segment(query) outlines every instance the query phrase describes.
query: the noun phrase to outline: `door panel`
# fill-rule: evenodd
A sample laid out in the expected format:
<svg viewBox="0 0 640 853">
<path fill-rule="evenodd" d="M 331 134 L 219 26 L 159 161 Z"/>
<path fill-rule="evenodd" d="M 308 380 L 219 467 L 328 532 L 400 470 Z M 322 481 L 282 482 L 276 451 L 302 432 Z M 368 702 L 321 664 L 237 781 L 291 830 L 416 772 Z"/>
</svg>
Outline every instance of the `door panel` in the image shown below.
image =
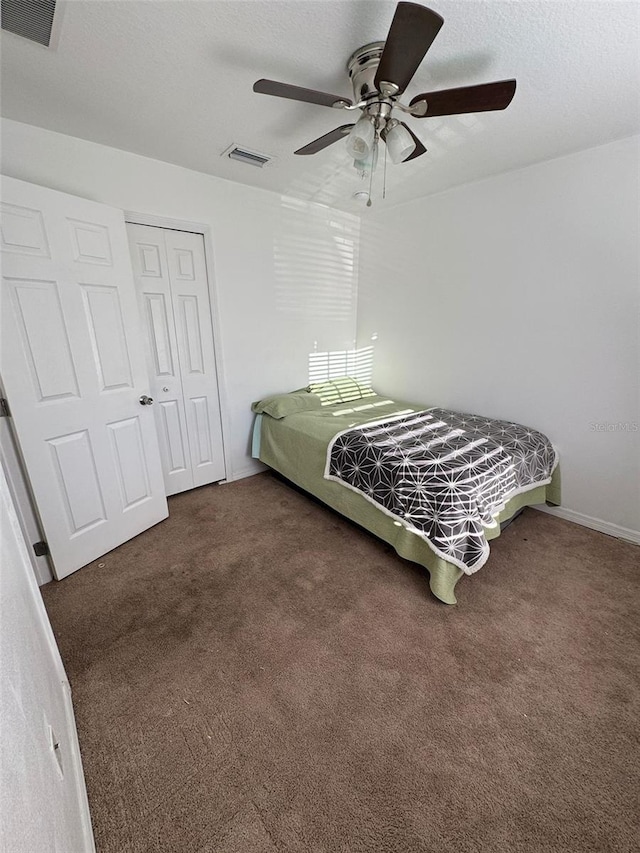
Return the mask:
<svg viewBox="0 0 640 853">
<path fill-rule="evenodd" d="M 95 222 L 81 221 L 68 218 L 74 260 L 79 263 L 103 264 L 112 267 L 112 252 L 108 228 Z"/>
<path fill-rule="evenodd" d="M 47 439 L 47 443 L 51 449 L 60 494 L 67 512 L 70 537 L 72 538 L 88 528 L 106 522 L 107 516 L 96 468 L 95 457 L 88 429 L 51 439 Z"/>
<path fill-rule="evenodd" d="M 181 324 L 181 333 L 178 337 L 179 345 L 182 344 L 181 360 L 183 373 L 204 374 L 204 359 L 199 321 L 200 315 L 197 295 L 179 295 L 177 299 L 177 309 Z"/>
<path fill-rule="evenodd" d="M 194 259 L 192 250 L 179 249 L 175 249 L 175 259 L 176 263 L 175 276 L 176 281 L 184 280 L 191 281 L 195 281 L 195 274 Z"/>
<path fill-rule="evenodd" d="M 195 445 L 193 452 L 194 464 L 198 467 L 210 464 L 213 458 L 211 443 L 211 428 L 209 419 L 208 404 L 207 397 L 197 397 L 190 400 L 193 411 L 193 415 L 195 439 Z"/>
<path fill-rule="evenodd" d="M 112 208 L 16 180 L 2 178 L 3 196 L 0 245 L 3 253 L 1 370 L 19 441 L 51 553 L 56 576 L 60 579 L 166 517 L 167 511 L 153 412 L 140 406 L 138 398 L 149 391 L 136 297 L 122 213 Z M 132 424 L 113 440 L 113 424 Z"/>
<path fill-rule="evenodd" d="M 45 232 L 43 217 L 41 212 L 18 205 L 14 205 L 3 202 L 1 206 L 2 225 L 0 247 L 3 251 L 14 252 L 19 254 L 44 257 L 49 258 L 50 254 Z"/>
<path fill-rule="evenodd" d="M 5 275 L 3 285 L 11 291 L 15 322 L 20 330 L 22 347 L 30 369 L 36 400 L 42 402 L 70 397 L 79 397 L 79 388 L 69 341 L 69 337 L 63 315 L 57 283 L 53 281 L 42 281 L 12 278 Z"/>
<path fill-rule="evenodd" d="M 191 466 L 187 424 L 178 357 L 175 326 L 167 259 L 162 229 L 136 225 L 127 225 L 134 275 L 140 308 L 146 330 L 146 355 L 151 394 L 156 402 L 154 406 L 166 493 L 170 495 L 195 487 Z"/>
<path fill-rule="evenodd" d="M 156 410 L 167 495 L 225 478 L 221 424 L 207 273 L 202 235 L 147 226 L 127 225 L 136 283 L 148 333 L 148 363 L 154 393 L 160 404 Z"/>
<path fill-rule="evenodd" d="M 152 375 L 157 378 L 177 378 L 177 372 L 174 366 L 172 355 L 172 338 L 169 328 L 169 316 L 167 310 L 165 294 L 161 293 L 144 293 L 147 310 L 146 314 L 149 333 L 149 345 L 155 368 Z"/>
<path fill-rule="evenodd" d="M 117 287 L 105 285 L 91 285 L 81 284 L 94 357 L 98 371 L 102 391 L 126 387 L 133 387 L 130 357 L 127 348 L 123 317 Z"/>
<path fill-rule="evenodd" d="M 163 432 L 168 450 L 168 467 L 169 473 L 180 472 L 187 470 L 188 449 L 184 445 L 185 433 L 181 423 L 180 410 L 182 402 L 174 399 L 162 401 L 159 406 L 161 422 L 161 428 Z"/>
<path fill-rule="evenodd" d="M 166 230 L 164 234 L 174 308 L 176 312 L 176 334 L 184 397 L 186 404 L 186 414 L 193 475 L 195 487 L 225 478 L 221 422 L 210 303 L 203 237 L 194 233 Z"/>
<path fill-rule="evenodd" d="M 150 500 L 152 496 L 149 483 L 149 475 L 145 451 L 143 445 L 139 417 L 134 417 L 108 425 L 113 445 L 121 493 L 123 511 L 127 511 L 144 501 Z"/>
<path fill-rule="evenodd" d="M 139 275 L 146 277 L 164 278 L 163 264 L 160 255 L 160 244 L 151 244 L 137 243 L 137 256 L 139 263 Z M 134 226 L 128 226 L 129 232 L 131 229 L 138 230 Z M 166 271 L 166 261 L 164 262 L 164 268 Z"/>
</svg>

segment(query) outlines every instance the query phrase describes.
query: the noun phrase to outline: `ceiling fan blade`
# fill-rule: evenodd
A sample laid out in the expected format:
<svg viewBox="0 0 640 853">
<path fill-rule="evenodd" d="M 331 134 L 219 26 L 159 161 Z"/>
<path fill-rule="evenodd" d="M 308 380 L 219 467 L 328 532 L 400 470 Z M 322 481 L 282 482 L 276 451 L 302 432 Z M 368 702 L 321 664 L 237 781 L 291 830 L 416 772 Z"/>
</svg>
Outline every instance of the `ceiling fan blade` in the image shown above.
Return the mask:
<svg viewBox="0 0 640 853">
<path fill-rule="evenodd" d="M 316 139 L 293 153 L 297 155 L 308 155 L 317 153 L 332 144 L 338 141 L 346 136 L 354 125 L 348 124 L 339 127 Z"/>
<path fill-rule="evenodd" d="M 376 87 L 380 90 L 382 81 L 395 84 L 398 92 L 403 92 L 410 82 L 444 22 L 443 18 L 433 11 L 416 3 L 400 2 L 396 9 L 375 77 Z"/>
<path fill-rule="evenodd" d="M 414 150 L 403 162 L 408 162 L 424 154 L 427 150 L 421 141 L 413 132 L 409 126 L 405 123 L 401 122 L 402 126 L 407 130 L 413 139 L 417 147 Z"/>
<path fill-rule="evenodd" d="M 284 98 L 331 107 L 337 104 L 342 105 L 351 105 L 351 100 L 347 98 L 305 88 L 266 79 L 260 79 L 253 84 L 253 92 Z"/>
<path fill-rule="evenodd" d="M 463 87 L 421 94 L 413 98 L 410 103 L 412 107 L 422 101 L 426 101 L 427 107 L 425 115 L 414 114 L 418 118 L 498 110 L 503 110 L 509 105 L 515 93 L 516 87 L 516 79 L 507 80 L 473 86 Z"/>
</svg>

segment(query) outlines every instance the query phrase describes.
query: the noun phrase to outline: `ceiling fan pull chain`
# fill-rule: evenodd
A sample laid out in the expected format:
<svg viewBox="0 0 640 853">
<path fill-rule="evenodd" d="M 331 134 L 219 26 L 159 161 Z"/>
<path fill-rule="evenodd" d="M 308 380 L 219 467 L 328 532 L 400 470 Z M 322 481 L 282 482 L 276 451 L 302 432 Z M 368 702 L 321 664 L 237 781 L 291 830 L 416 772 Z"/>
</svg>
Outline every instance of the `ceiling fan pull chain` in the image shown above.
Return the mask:
<svg viewBox="0 0 640 853">
<path fill-rule="evenodd" d="M 366 205 L 368 207 L 372 206 L 372 200 L 371 198 L 372 192 L 373 174 L 375 170 L 375 165 L 378 142 L 378 132 L 376 128 L 373 145 L 372 158 L 372 164 L 370 169 L 369 184 L 369 196 Z"/>
<path fill-rule="evenodd" d="M 384 154 L 383 177 L 383 192 L 382 197 L 384 201 L 386 198 L 386 181 L 387 159 L 387 147 L 385 144 Z"/>
</svg>

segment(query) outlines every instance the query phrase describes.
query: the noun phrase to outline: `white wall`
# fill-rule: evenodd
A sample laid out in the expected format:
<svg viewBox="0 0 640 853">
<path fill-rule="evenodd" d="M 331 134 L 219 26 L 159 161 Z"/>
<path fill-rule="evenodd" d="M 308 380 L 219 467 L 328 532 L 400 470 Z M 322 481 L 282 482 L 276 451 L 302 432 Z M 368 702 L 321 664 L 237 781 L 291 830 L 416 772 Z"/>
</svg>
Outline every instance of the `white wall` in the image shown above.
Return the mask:
<svg viewBox="0 0 640 853">
<path fill-rule="evenodd" d="M 94 848 L 83 776 L 68 683 L 44 606 L 37 587 L 4 475 L 0 467 L 0 659 L 2 663 L 2 678 L 0 684 L 0 728 L 3 744 L 0 753 L 0 847 L 8 853 L 32 853 L 36 851 L 67 851 L 75 853 L 90 853 Z"/>
<path fill-rule="evenodd" d="M 640 431 L 596 430 L 593 424 L 640 424 L 639 145 L 636 136 L 389 209 L 380 202 L 363 225 L 357 337 L 362 347 L 375 335 L 374 384 L 383 392 L 414 400 L 523 422 L 546 432 L 560 450 L 564 505 L 570 517 L 593 524 L 593 519 L 640 534 Z"/>
<path fill-rule="evenodd" d="M 229 479 L 251 473 L 260 467 L 250 459 L 251 402 L 271 393 L 292 390 L 308 383 L 308 354 L 314 351 L 352 349 L 355 338 L 359 220 L 354 216 L 227 181 L 115 149 L 5 119 L 2 123 L 2 172 L 10 176 L 115 206 L 124 210 L 207 224 L 212 228 L 215 263 L 214 276 L 221 333 L 222 383 L 226 393 L 225 442 L 230 459 Z"/>
</svg>

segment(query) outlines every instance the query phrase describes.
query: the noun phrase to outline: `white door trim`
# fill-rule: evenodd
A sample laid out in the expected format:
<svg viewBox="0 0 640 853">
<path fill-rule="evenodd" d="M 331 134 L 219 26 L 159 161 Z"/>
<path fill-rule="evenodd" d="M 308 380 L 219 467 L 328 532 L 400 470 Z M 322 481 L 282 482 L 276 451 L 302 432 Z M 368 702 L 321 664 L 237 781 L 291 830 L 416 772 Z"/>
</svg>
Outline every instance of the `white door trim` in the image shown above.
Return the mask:
<svg viewBox="0 0 640 853">
<path fill-rule="evenodd" d="M 181 220 L 149 214 L 124 210 L 125 223 L 152 226 L 167 229 L 201 234 L 203 236 L 211 314 L 212 329 L 217 378 L 223 441 L 223 453 L 225 472 L 225 481 L 229 479 L 233 470 L 229 451 L 231 430 L 229 415 L 225 365 L 221 343 L 221 336 L 219 302 L 215 280 L 215 268 L 212 229 L 205 223 Z"/>
<path fill-rule="evenodd" d="M 34 542 L 45 540 L 42 524 L 38 515 L 35 500 L 10 417 L 3 417 L 3 423 L 0 423 L 0 468 L 4 473 L 12 500 L 27 547 L 28 555 L 39 587 L 53 580 L 51 566 L 47 556 L 36 556 L 33 547 Z M 5 395 L 0 381 L 0 394 Z"/>
</svg>

